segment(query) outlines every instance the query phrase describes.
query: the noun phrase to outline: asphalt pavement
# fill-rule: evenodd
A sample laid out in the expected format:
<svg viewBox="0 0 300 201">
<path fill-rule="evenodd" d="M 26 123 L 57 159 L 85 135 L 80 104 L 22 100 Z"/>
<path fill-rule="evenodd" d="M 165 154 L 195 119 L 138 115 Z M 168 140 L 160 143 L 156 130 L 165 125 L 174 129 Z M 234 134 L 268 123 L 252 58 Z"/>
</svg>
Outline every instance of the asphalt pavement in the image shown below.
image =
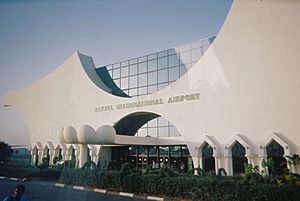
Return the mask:
<svg viewBox="0 0 300 201">
<path fill-rule="evenodd" d="M 94 192 L 88 190 L 78 189 L 74 189 L 69 187 L 65 187 L 55 186 L 55 182 L 32 181 L 28 181 L 24 182 L 20 181 L 15 181 L 8 179 L 0 179 L 0 201 L 2 201 L 4 198 L 12 193 L 17 185 L 22 184 L 24 185 L 26 189 L 24 195 L 31 201 L 145 201 L 145 199 L 133 198 L 124 196 Z"/>
</svg>

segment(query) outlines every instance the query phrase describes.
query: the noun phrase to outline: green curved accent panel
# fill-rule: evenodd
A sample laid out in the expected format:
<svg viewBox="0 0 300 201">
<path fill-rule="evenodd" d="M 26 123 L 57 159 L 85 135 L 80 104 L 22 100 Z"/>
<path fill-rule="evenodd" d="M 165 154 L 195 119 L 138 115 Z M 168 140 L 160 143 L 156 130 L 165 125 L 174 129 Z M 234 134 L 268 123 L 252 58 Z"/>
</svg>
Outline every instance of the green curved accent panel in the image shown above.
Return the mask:
<svg viewBox="0 0 300 201">
<path fill-rule="evenodd" d="M 114 127 L 116 131 L 117 134 L 122 135 L 131 135 L 131 136 L 135 135 L 140 128 L 149 121 L 158 117 L 160 116 L 158 115 L 153 113 L 149 113 L 139 112 L 127 116 L 120 120 Z"/>
<path fill-rule="evenodd" d="M 128 95 L 119 88 L 115 83 L 111 77 L 106 67 L 95 68 L 97 74 L 107 87 L 111 89 L 112 90 L 112 94 L 117 96 L 124 97 L 131 97 Z"/>
</svg>

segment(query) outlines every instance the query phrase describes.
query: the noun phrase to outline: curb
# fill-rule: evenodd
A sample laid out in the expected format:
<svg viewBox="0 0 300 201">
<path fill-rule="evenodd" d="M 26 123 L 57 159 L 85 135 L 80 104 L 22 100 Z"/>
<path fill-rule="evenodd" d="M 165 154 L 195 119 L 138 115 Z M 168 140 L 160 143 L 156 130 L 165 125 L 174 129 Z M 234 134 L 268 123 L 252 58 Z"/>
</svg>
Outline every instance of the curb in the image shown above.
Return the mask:
<svg viewBox="0 0 300 201">
<path fill-rule="evenodd" d="M 148 200 L 164 201 L 165 199 L 162 197 L 150 196 L 146 196 L 130 193 L 125 192 L 109 191 L 105 189 L 93 188 L 92 188 L 81 186 L 73 185 L 75 186 L 70 185 L 66 185 L 61 183 L 50 183 L 47 185 L 61 188 L 70 188 L 83 191 L 83 190 L 88 191 L 106 194 L 123 196 L 126 197 L 136 198 Z M 8 180 L 25 182 L 28 179 L 26 178 L 22 179 L 16 178 L 12 178 L 0 176 L 1 181 L 2 180 L 6 179 Z"/>
</svg>

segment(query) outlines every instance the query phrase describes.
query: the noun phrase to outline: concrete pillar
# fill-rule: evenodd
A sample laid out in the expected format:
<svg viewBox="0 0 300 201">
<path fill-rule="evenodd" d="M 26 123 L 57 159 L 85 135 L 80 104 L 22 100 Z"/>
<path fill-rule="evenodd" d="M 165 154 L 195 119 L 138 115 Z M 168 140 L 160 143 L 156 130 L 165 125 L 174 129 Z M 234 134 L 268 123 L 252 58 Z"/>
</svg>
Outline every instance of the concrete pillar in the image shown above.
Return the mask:
<svg viewBox="0 0 300 201">
<path fill-rule="evenodd" d="M 38 153 L 38 149 L 33 149 L 31 152 L 31 164 L 33 165 L 37 165 L 35 163 L 37 158 L 36 158 Z"/>
<path fill-rule="evenodd" d="M 219 165 L 221 165 L 220 161 L 220 157 L 218 157 L 214 156 L 215 160 L 215 173 L 217 174 L 220 167 L 221 169 L 221 166 Z"/>
<path fill-rule="evenodd" d="M 232 170 L 232 156 L 230 155 L 226 155 L 225 158 L 225 168 L 227 175 L 233 175 Z"/>
<path fill-rule="evenodd" d="M 88 148 L 87 144 L 80 144 L 79 147 L 80 147 L 79 162 L 79 168 L 81 168 L 87 160 Z"/>
<path fill-rule="evenodd" d="M 194 164 L 194 168 L 198 168 L 200 164 L 199 165 L 199 161 L 200 161 L 198 156 L 192 156 L 193 164 Z M 195 170 L 194 173 L 196 175 L 199 173 Z"/>
<path fill-rule="evenodd" d="M 53 149 L 49 149 L 49 165 L 52 165 L 53 163 L 53 159 L 55 155 L 55 151 Z"/>
<path fill-rule="evenodd" d="M 258 163 L 259 167 L 259 171 L 262 172 L 260 173 L 265 172 L 262 174 L 267 175 L 268 173 L 268 168 L 264 168 L 262 165 L 262 161 L 267 159 L 267 156 L 259 156 L 259 165 Z"/>
</svg>

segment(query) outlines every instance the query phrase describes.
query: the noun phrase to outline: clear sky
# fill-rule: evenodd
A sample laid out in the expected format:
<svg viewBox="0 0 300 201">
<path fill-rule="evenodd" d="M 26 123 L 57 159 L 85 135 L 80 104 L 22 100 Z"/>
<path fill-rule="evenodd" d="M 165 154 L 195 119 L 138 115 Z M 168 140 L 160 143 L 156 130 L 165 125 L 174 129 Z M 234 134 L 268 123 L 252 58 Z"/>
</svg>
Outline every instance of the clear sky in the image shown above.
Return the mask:
<svg viewBox="0 0 300 201">
<path fill-rule="evenodd" d="M 57 67 L 77 50 L 82 53 L 93 57 L 96 67 L 148 54 L 216 35 L 220 29 L 232 4 L 232 0 L 47 0 L 0 0 L 0 94 L 1 98 L 0 113 L 0 141 L 4 141 L 12 145 L 30 145 L 30 136 L 25 120 L 15 108 L 11 107 L 3 108 L 2 99 L 5 93 L 20 89 L 39 80 Z"/>
</svg>

